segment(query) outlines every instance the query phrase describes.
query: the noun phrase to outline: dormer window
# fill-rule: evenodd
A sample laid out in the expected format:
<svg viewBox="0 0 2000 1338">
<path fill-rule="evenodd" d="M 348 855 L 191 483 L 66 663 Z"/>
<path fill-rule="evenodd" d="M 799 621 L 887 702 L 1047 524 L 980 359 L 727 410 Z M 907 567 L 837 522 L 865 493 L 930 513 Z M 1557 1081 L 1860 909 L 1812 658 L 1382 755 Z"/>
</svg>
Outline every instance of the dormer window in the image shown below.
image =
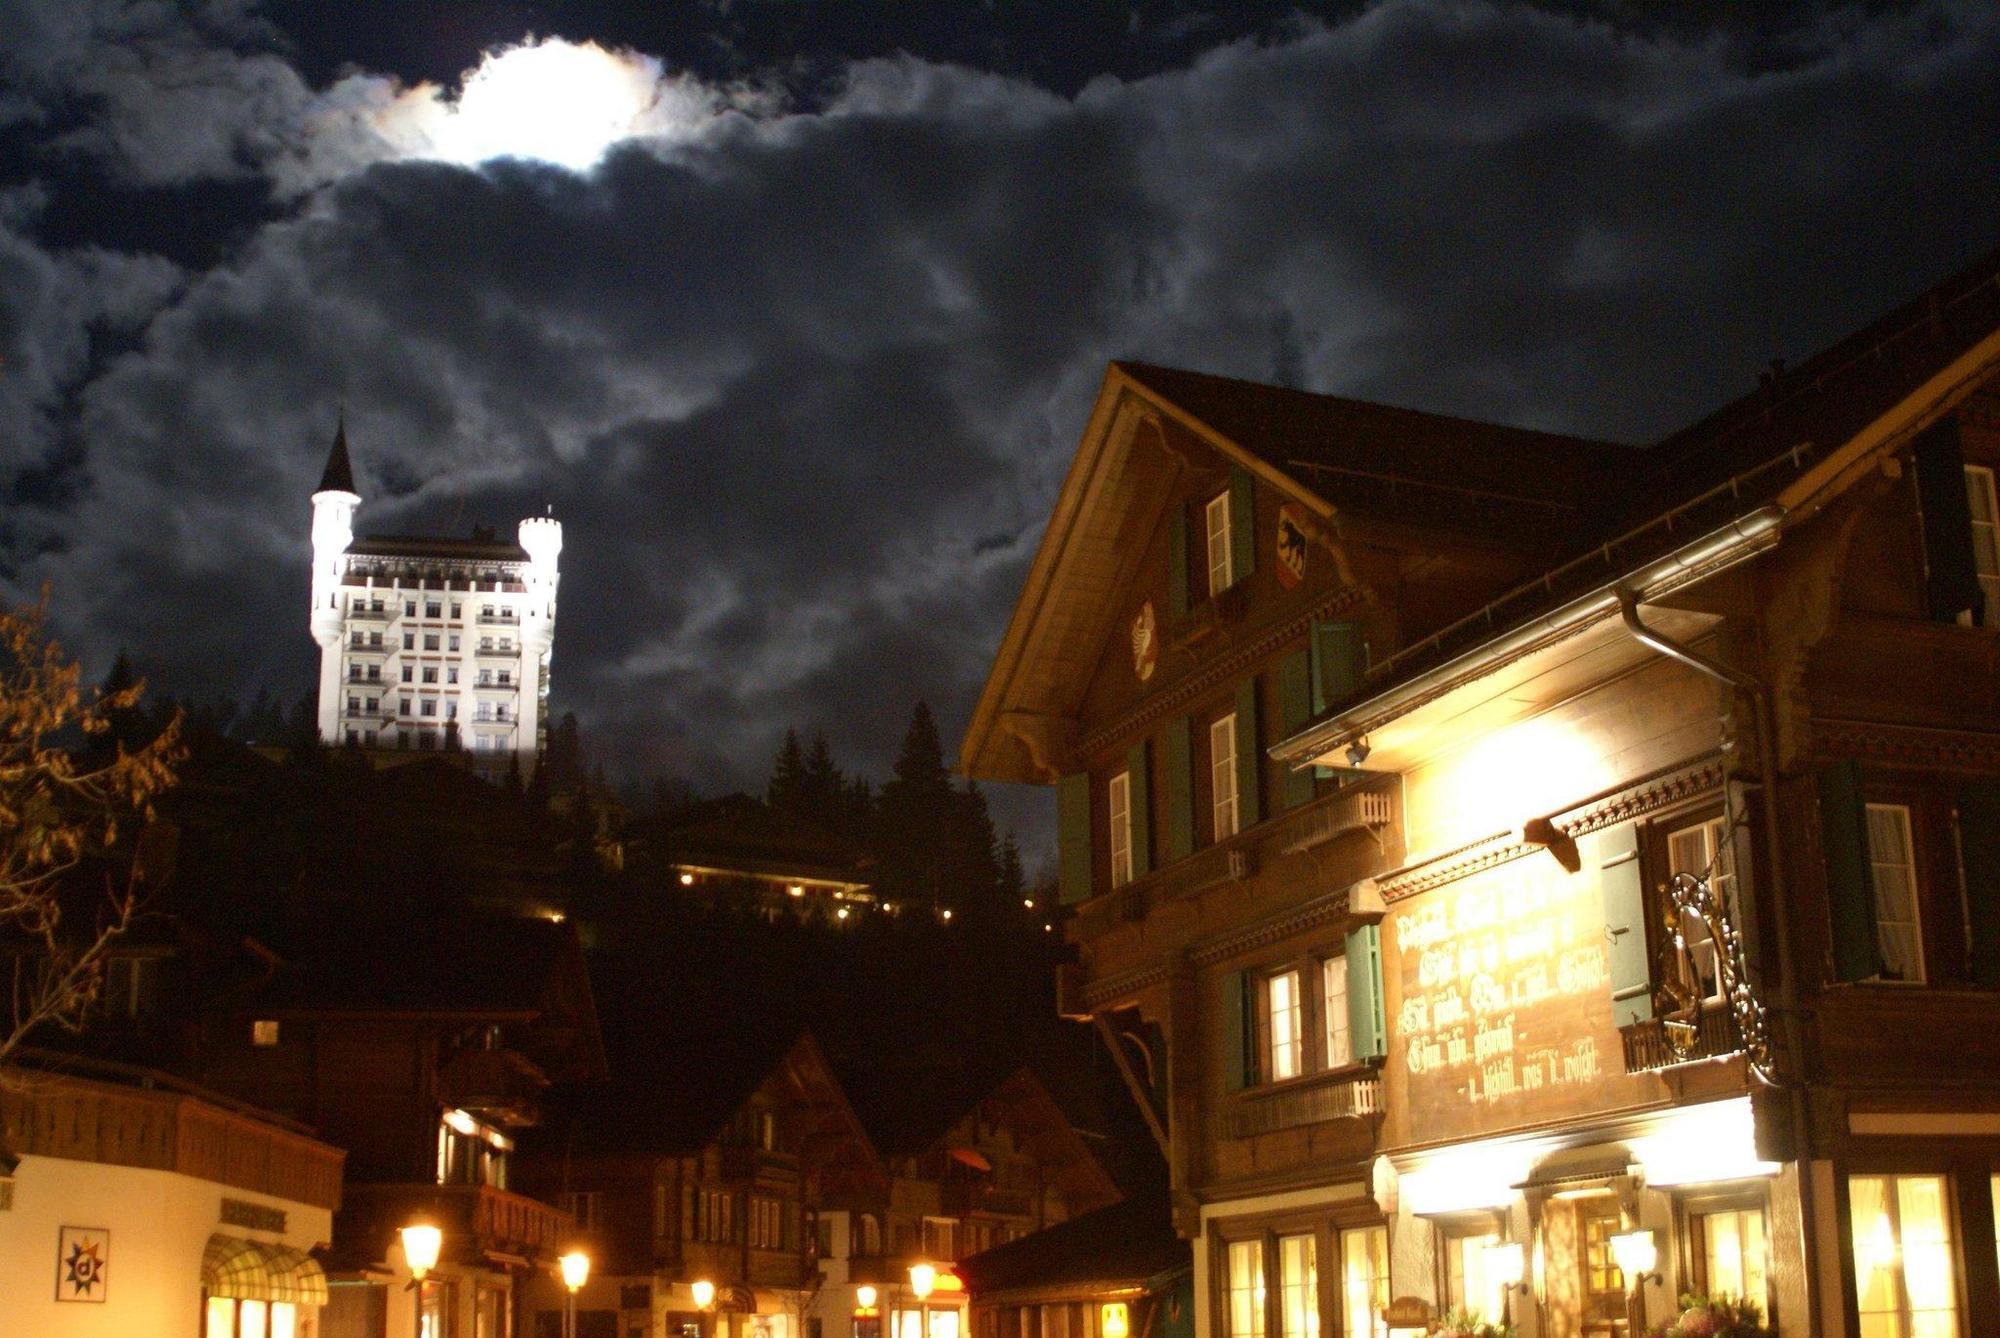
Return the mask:
<svg viewBox="0 0 2000 1338">
<path fill-rule="evenodd" d="M 1230 515 L 1230 494 L 1226 491 L 1211 499 L 1204 508 L 1208 581 L 1208 593 L 1212 597 L 1229 588 L 1235 582 Z"/>
</svg>

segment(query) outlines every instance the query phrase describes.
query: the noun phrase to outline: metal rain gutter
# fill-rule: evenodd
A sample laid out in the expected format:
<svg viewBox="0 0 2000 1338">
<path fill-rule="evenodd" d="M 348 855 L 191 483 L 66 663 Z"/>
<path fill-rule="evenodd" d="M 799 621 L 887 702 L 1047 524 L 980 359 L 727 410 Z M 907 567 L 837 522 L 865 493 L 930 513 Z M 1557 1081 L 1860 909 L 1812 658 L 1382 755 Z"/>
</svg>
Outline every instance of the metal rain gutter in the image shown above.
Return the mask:
<svg viewBox="0 0 2000 1338">
<path fill-rule="evenodd" d="M 1787 509 L 1772 503 L 1756 509 L 1559 607 L 1306 728 L 1268 749 L 1270 755 L 1298 770 L 1314 760 L 1366 735 L 1433 698 L 1486 675 L 1511 660 L 1619 612 L 1621 597 L 1651 600 L 1710 576 L 1773 545 Z"/>
</svg>

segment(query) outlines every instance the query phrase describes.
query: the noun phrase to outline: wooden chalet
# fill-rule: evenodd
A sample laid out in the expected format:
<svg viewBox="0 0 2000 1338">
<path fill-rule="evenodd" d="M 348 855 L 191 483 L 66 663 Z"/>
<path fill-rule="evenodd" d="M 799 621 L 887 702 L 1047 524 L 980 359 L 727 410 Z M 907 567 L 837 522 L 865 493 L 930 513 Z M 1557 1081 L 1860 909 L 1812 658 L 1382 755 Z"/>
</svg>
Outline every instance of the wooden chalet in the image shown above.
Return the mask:
<svg viewBox="0 0 2000 1338">
<path fill-rule="evenodd" d="M 545 919 L 467 917 L 423 925 L 353 924 L 330 934 L 308 960 L 271 964 L 265 978 L 234 1000 L 213 1007 L 205 1022 L 203 1080 L 306 1125 L 347 1153 L 345 1189 L 328 1256 L 331 1295 L 319 1338 L 408 1338 L 420 1307 L 429 1334 L 500 1338 L 513 1334 L 519 1284 L 547 1272 L 575 1233 L 571 1217 L 552 1202 L 518 1192 L 511 1180 L 516 1140 L 540 1121 L 548 1087 L 600 1079 L 605 1070 L 587 971 L 573 930 Z M 444 1232 L 439 1264 L 413 1302 L 398 1229 L 423 1217 Z"/>
<path fill-rule="evenodd" d="M 1749 1299 L 1787 1336 L 1999 1333 L 2000 1004 L 2000 257 L 1992 257 L 1687 429 L 1639 450 L 1135 364 L 1112 364 L 962 747 L 970 775 L 1057 788 L 1063 897 L 1079 959 L 1063 979 L 1062 1008 L 1102 1029 L 1169 1160 L 1175 1225 L 1193 1243 L 1199 1338 L 1383 1334 L 1455 1311 L 1511 1320 L 1522 1335 L 1633 1335 L 1676 1310 L 1682 1293 Z"/>
</svg>

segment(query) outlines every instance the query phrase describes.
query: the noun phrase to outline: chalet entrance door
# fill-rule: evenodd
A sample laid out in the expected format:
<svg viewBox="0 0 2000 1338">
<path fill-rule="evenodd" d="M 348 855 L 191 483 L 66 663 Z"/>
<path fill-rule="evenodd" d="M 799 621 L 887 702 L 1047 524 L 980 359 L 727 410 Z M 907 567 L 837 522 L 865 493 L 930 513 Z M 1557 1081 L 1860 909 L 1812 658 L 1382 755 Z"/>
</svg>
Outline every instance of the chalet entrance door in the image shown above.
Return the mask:
<svg viewBox="0 0 2000 1338">
<path fill-rule="evenodd" d="M 1625 1280 L 1612 1255 L 1609 1239 L 1622 1230 L 1618 1201 L 1609 1195 L 1578 1200 L 1578 1255 L 1581 1308 L 1581 1333 L 1596 1338 L 1630 1338 Z"/>
</svg>

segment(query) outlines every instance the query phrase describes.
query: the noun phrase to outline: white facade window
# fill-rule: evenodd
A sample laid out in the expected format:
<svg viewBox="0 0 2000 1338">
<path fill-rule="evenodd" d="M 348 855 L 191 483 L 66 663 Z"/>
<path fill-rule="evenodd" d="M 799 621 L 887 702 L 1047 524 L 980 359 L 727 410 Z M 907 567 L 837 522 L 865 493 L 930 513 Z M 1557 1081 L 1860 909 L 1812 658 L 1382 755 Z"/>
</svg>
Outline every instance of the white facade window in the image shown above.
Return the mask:
<svg viewBox="0 0 2000 1338">
<path fill-rule="evenodd" d="M 414 633 L 408 632 L 404 632 L 402 639 L 402 648 L 405 650 L 413 650 L 415 647 L 415 638 Z"/>
<path fill-rule="evenodd" d="M 425 717 L 434 717 L 436 713 L 436 703 L 434 699 L 426 698 L 420 704 L 420 714 Z"/>
<path fill-rule="evenodd" d="M 417 606 L 415 600 L 406 600 L 404 606 L 404 610 L 405 616 L 415 616 Z"/>
<path fill-rule="evenodd" d="M 490 686 L 492 682 L 492 670 L 485 668 L 481 668 L 478 672 L 477 684 L 481 686 Z"/>
<path fill-rule="evenodd" d="M 1265 1338 L 1265 1289 L 1263 1263 L 1263 1243 L 1261 1239 L 1230 1242 L 1227 1247 L 1225 1300 L 1227 1338 Z"/>
<path fill-rule="evenodd" d="M 1375 1226 L 1340 1232 L 1342 1338 L 1387 1338 L 1388 1330 L 1380 1315 L 1390 1300 L 1387 1227 Z"/>
<path fill-rule="evenodd" d="M 489 636 L 482 636 L 479 642 L 479 649 L 482 651 L 491 651 L 493 648 L 493 638 Z"/>
<path fill-rule="evenodd" d="M 457 684 L 459 681 L 459 669 L 454 666 L 446 668 L 446 680 L 447 684 Z"/>
<path fill-rule="evenodd" d="M 428 651 L 437 651 L 440 647 L 440 637 L 436 634 L 426 634 L 424 638 L 424 649 Z"/>
<path fill-rule="evenodd" d="M 462 605 L 458 602 L 452 602 L 450 616 L 454 620 L 462 618 Z"/>
<path fill-rule="evenodd" d="M 414 666 L 405 664 L 401 668 L 401 681 L 405 683 L 409 683 L 413 681 L 414 671 Z"/>
<path fill-rule="evenodd" d="M 476 707 L 475 720 L 481 722 L 490 721 L 492 717 L 490 703 L 484 702 L 479 702 Z"/>
<path fill-rule="evenodd" d="M 1861 1334 L 1889 1338 L 1923 1338 L 1960 1333 L 1956 1287 L 1957 1262 L 1947 1179 L 1941 1176 L 1850 1176 L 1849 1187 L 1854 1283 Z"/>
<path fill-rule="evenodd" d="M 400 699 L 400 707 L 399 714 L 406 716 L 410 715 L 412 711 L 412 698 L 405 696 Z"/>
<path fill-rule="evenodd" d="M 1108 792 L 1111 886 L 1116 887 L 1129 882 L 1133 876 L 1132 819 L 1130 808 L 1130 777 L 1128 772 L 1121 772 L 1110 779 Z"/>
<path fill-rule="evenodd" d="M 1924 982 L 1923 948 L 1911 834 L 1910 811 L 1905 805 L 1868 803 L 1866 809 L 1869 855 L 1872 866 L 1878 937 L 1884 965 L 1883 979 L 1909 983 Z"/>
<path fill-rule="evenodd" d="M 375 713 L 378 707 L 379 698 L 370 697 L 365 699 L 366 703 L 366 711 L 371 714 Z"/>
<path fill-rule="evenodd" d="M 1706 880 L 1715 896 L 1726 906 L 1735 907 L 1735 877 L 1727 821 L 1720 816 L 1668 833 L 1669 874 L 1685 874 Z M 1682 933 L 1705 1000 L 1721 1000 L 1716 944 L 1703 921 L 1691 915 L 1682 917 Z"/>
<path fill-rule="evenodd" d="M 1208 591 L 1211 596 L 1217 595 L 1234 583 L 1234 577 L 1228 492 L 1224 492 L 1209 501 L 1204 508 L 1208 581 Z"/>
<path fill-rule="evenodd" d="M 448 636 L 447 643 L 447 649 L 452 652 L 458 652 L 461 648 L 461 639 L 458 633 L 453 633 Z"/>
<path fill-rule="evenodd" d="M 1316 1257 L 1316 1237 L 1310 1233 L 1280 1236 L 1277 1241 L 1280 1290 L 1280 1338 L 1318 1338 L 1320 1327 Z"/>
<path fill-rule="evenodd" d="M 498 672 L 498 684 L 501 686 L 510 686 L 512 682 L 511 670 L 503 669 Z"/>
<path fill-rule="evenodd" d="M 1326 1067 L 1337 1068 L 1351 1063 L 1353 1058 L 1349 1025 L 1347 960 L 1343 954 L 1324 959 L 1321 963 L 1321 994 Z"/>
<path fill-rule="evenodd" d="M 1239 829 L 1238 798 L 1236 788 L 1236 757 L 1235 753 L 1236 715 L 1232 712 L 1212 723 L 1209 728 L 1213 830 L 1214 840 L 1221 841 L 1235 835 Z"/>
<path fill-rule="evenodd" d="M 504 704 L 500 704 L 496 706 L 496 720 L 503 722 L 508 720 L 508 707 Z"/>
<path fill-rule="evenodd" d="M 434 666 L 426 666 L 422 672 L 422 681 L 427 684 L 434 684 L 438 682 L 438 669 Z"/>
<path fill-rule="evenodd" d="M 1268 1072 L 1271 1079 L 1276 1081 L 1299 1077 L 1303 1069 L 1303 1036 L 1299 973 L 1295 971 L 1286 971 L 1266 978 L 1265 989 L 1268 1024 Z"/>
<path fill-rule="evenodd" d="M 1969 465 L 1964 468 L 1971 523 L 1971 536 L 1976 570 L 1984 598 L 1984 627 L 2000 627 L 2000 505 L 1996 505 L 1995 475 L 1992 469 L 1984 466 Z"/>
</svg>

